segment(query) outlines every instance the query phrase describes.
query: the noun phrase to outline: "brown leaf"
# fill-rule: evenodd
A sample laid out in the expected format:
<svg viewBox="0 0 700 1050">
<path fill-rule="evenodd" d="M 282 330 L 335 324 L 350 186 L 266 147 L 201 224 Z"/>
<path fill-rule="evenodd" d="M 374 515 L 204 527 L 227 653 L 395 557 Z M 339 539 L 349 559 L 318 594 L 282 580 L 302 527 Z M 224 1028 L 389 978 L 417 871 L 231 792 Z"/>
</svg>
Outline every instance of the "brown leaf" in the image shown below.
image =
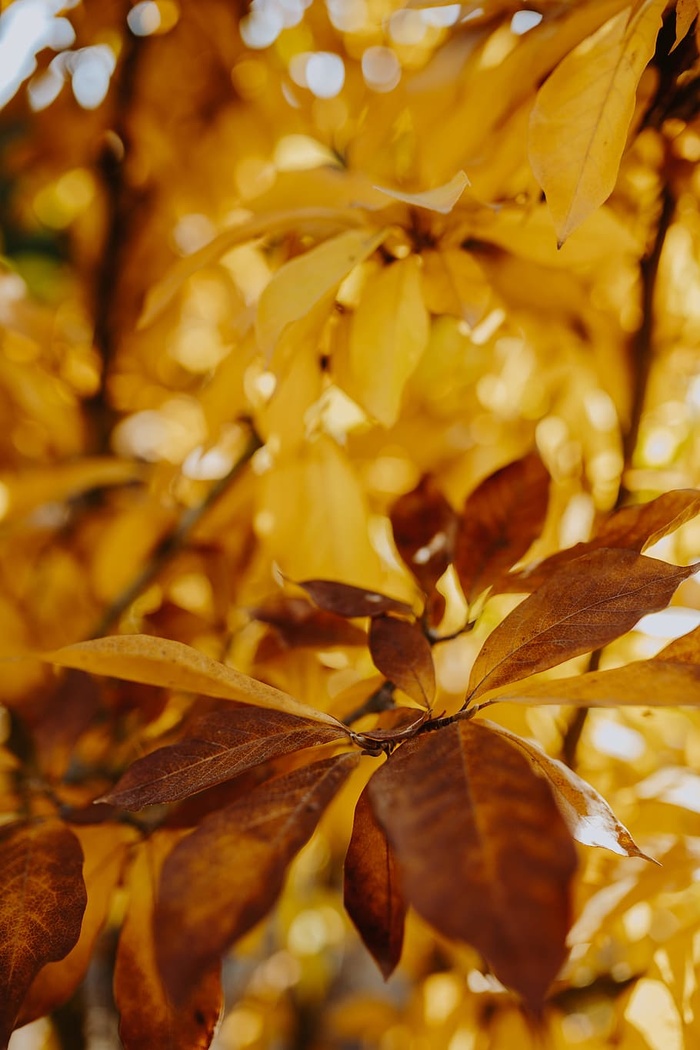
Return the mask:
<svg viewBox="0 0 700 1050">
<path fill-rule="evenodd" d="M 133 863 L 129 878 L 129 903 L 119 942 L 115 964 L 114 987 L 115 1001 L 120 1014 L 120 1036 L 125 1050 L 151 1050 L 155 1047 L 166 1047 L 170 1050 L 205 1050 L 210 1045 L 219 1015 L 222 1002 L 218 963 L 197 974 L 186 996 L 171 1002 L 164 991 L 156 963 L 153 926 L 156 890 L 163 861 L 178 839 L 176 835 L 160 832 L 144 841 Z"/>
<path fill-rule="evenodd" d="M 574 846 L 547 784 L 509 742 L 479 723 L 460 721 L 434 733 L 421 735 L 398 748 L 369 782 L 368 790 L 377 816 L 396 855 L 405 899 L 443 935 L 470 943 L 482 953 L 499 979 L 520 993 L 532 1008 L 538 1008 L 565 958 L 565 939 L 569 924 L 569 884 L 577 863 Z"/>
<path fill-rule="evenodd" d="M 65 826 L 55 820 L 39 823 L 15 825 L 4 828 L 0 834 L 0 884 L 2 888 L 0 899 L 0 1045 L 5 1045 L 14 1026 L 23 1000 L 38 971 L 47 963 L 63 959 L 77 942 L 87 899 L 82 873 L 83 855 L 78 838 Z"/>
<path fill-rule="evenodd" d="M 407 739 L 415 735 L 418 730 L 431 716 L 427 710 L 420 711 L 409 707 L 395 707 L 379 713 L 376 727 L 359 735 L 363 740 L 380 741 Z"/>
<path fill-rule="evenodd" d="M 176 1003 L 187 994 L 201 972 L 210 967 L 229 946 L 262 919 L 273 906 L 282 889 L 288 865 L 313 832 L 323 812 L 360 758 L 356 753 L 347 753 L 306 766 L 262 784 L 246 797 L 206 818 L 195 832 L 183 840 L 169 856 L 163 868 L 156 918 L 156 947 L 159 967 L 167 989 Z"/>
<path fill-rule="evenodd" d="M 616 854 L 653 860 L 639 849 L 629 832 L 617 819 L 605 799 L 588 783 L 561 761 L 547 755 L 540 747 L 500 726 L 490 722 L 483 722 L 489 729 L 501 734 L 518 748 L 526 757 L 534 770 L 548 780 L 561 814 L 570 832 L 575 839 L 585 845 L 603 847 Z"/>
<path fill-rule="evenodd" d="M 105 637 L 76 643 L 42 655 L 44 661 L 126 680 L 246 703 L 264 708 L 283 711 L 337 726 L 337 719 L 301 703 L 286 693 L 212 659 L 203 652 L 177 641 L 140 634 Z"/>
<path fill-rule="evenodd" d="M 422 629 L 416 624 L 385 615 L 372 619 L 369 635 L 369 650 L 375 666 L 400 689 L 422 706 L 430 710 L 435 696 L 435 672 L 431 649 Z"/>
<path fill-rule="evenodd" d="M 490 690 L 555 666 L 575 656 L 601 647 L 630 630 L 643 615 L 666 606 L 680 582 L 697 570 L 697 566 L 676 566 L 640 555 L 628 550 L 603 548 L 583 555 L 554 572 L 545 584 L 508 615 L 487 639 L 472 668 L 469 689 L 472 699 Z"/>
<path fill-rule="evenodd" d="M 426 475 L 422 478 L 417 487 L 399 498 L 391 508 L 390 517 L 395 543 L 401 557 L 410 568 L 425 593 L 430 594 L 437 582 L 450 564 L 456 521 L 456 516 L 451 506 L 430 476 Z"/>
<path fill-rule="evenodd" d="M 400 889 L 395 860 L 383 829 L 376 819 L 369 794 L 366 787 L 356 805 L 352 834 L 345 861 L 344 874 L 344 901 L 346 909 L 365 945 L 372 955 L 387 980 L 399 962 L 402 950 L 406 908 Z"/>
<path fill-rule="evenodd" d="M 336 581 L 315 579 L 298 583 L 318 606 L 330 612 L 349 618 L 378 616 L 390 612 L 406 615 L 412 615 L 412 608 L 405 602 L 373 591 Z"/>
<path fill-rule="evenodd" d="M 129 809 L 137 810 L 150 805 L 177 801 L 232 778 L 249 769 L 284 754 L 347 737 L 347 730 L 276 711 L 241 706 L 231 710 L 219 710 L 205 714 L 194 720 L 183 739 L 172 745 L 161 748 L 135 762 L 127 771 L 115 787 L 100 800 Z"/>
<path fill-rule="evenodd" d="M 628 549 L 640 553 L 700 513 L 700 492 L 688 488 L 666 493 L 647 503 L 623 508 L 603 521 L 592 539 L 557 552 L 539 563 L 509 578 L 509 590 L 534 590 L 545 582 L 555 569 L 584 554 L 602 547 Z"/>
<path fill-rule="evenodd" d="M 317 608 L 307 600 L 280 595 L 251 611 L 251 615 L 256 619 L 272 626 L 284 645 L 293 648 L 306 647 L 353 646 L 366 644 L 366 634 L 362 629 L 336 614 Z"/>
<path fill-rule="evenodd" d="M 523 556 L 540 533 L 547 511 L 550 476 L 538 456 L 533 453 L 502 468 L 484 480 L 467 499 L 456 531 L 454 565 L 467 601 L 470 605 L 486 587 L 496 582 Z"/>
<path fill-rule="evenodd" d="M 25 1024 L 49 1013 L 67 1001 L 75 991 L 86 973 L 97 937 L 105 921 L 112 896 L 123 869 L 128 844 L 137 838 L 136 830 L 121 824 L 107 823 L 101 825 L 73 828 L 84 854 L 84 877 L 87 893 L 87 902 L 78 941 L 71 951 L 60 961 L 47 963 L 37 975 L 23 1003 L 19 1019 L 19 1024 Z"/>
</svg>

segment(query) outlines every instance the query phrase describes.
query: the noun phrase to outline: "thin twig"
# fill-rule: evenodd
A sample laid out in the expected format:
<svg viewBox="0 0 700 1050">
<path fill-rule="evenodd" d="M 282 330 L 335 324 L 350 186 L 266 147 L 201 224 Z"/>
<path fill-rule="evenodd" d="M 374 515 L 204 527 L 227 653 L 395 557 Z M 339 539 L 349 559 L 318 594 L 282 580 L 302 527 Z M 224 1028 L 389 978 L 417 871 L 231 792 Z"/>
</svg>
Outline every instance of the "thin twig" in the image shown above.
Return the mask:
<svg viewBox="0 0 700 1050">
<path fill-rule="evenodd" d="M 107 608 L 89 637 L 94 638 L 103 636 L 112 628 L 135 600 L 154 582 L 166 566 L 187 543 L 194 529 L 246 466 L 254 454 L 261 446 L 261 441 L 256 432 L 252 431 L 249 439 L 239 458 L 226 475 L 216 481 L 200 502 L 184 511 L 175 525 L 163 537 L 146 565 Z"/>
<path fill-rule="evenodd" d="M 395 705 L 394 700 L 395 684 L 388 679 L 360 705 L 346 716 L 343 721 L 345 725 L 350 726 L 366 715 L 380 712 L 392 709 Z"/>
</svg>

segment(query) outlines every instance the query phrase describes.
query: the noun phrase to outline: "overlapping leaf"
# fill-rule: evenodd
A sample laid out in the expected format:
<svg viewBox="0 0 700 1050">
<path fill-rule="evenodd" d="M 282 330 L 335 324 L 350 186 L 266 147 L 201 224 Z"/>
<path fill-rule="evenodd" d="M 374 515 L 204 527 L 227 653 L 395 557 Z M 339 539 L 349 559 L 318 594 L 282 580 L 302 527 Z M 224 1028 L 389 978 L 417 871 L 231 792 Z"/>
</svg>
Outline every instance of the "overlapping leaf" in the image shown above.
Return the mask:
<svg viewBox="0 0 700 1050">
<path fill-rule="evenodd" d="M 101 638 L 73 644 L 43 655 L 47 662 L 132 681 L 232 700 L 281 711 L 336 726 L 340 725 L 335 718 L 303 704 L 281 691 L 214 660 L 194 648 L 173 640 L 136 634 Z"/>
<path fill-rule="evenodd" d="M 46 964 L 64 958 L 78 941 L 86 900 L 86 892 L 82 874 L 83 856 L 80 844 L 69 828 L 55 820 L 38 823 L 11 825 L 0 832 L 0 963 L 0 1045 L 5 1045 L 14 1026 L 24 998 L 39 970 Z"/>
<path fill-rule="evenodd" d="M 532 168 L 546 195 L 560 245 L 609 196 L 614 187 L 634 110 L 636 91 L 642 73 L 653 55 L 666 0 L 640 0 L 630 8 L 623 9 L 562 60 L 540 90 L 531 116 L 529 149 Z"/>
<path fill-rule="evenodd" d="M 483 954 L 499 978 L 520 993 L 533 1008 L 539 1007 L 565 956 L 565 940 L 569 922 L 569 885 L 577 861 L 571 838 L 547 784 L 511 743 L 485 726 L 471 722 L 458 722 L 440 731 L 415 738 L 396 750 L 367 786 L 374 810 L 396 855 L 405 899 L 443 935 L 469 942 Z"/>
<path fill-rule="evenodd" d="M 170 833 L 160 832 L 143 842 L 130 871 L 128 908 L 120 936 L 115 965 L 114 982 L 115 1002 L 120 1014 L 120 1037 L 125 1050 L 151 1050 L 155 1047 L 166 1047 L 170 1050 L 205 1050 L 211 1043 L 221 1008 L 222 998 L 218 963 L 198 971 L 185 995 L 171 1000 L 165 991 L 157 968 L 153 921 L 158 880 L 165 858 L 179 837 Z"/>
<path fill-rule="evenodd" d="M 413 490 L 400 497 L 391 508 L 390 517 L 395 542 L 400 555 L 410 568 L 426 594 L 430 593 L 450 563 L 456 516 L 451 506 L 430 476 L 426 474 Z"/>
<path fill-rule="evenodd" d="M 549 487 L 549 475 L 540 458 L 534 453 L 504 467 L 484 480 L 467 499 L 457 529 L 454 560 L 456 569 L 465 597 L 470 604 L 489 585 L 494 583 L 523 556 L 540 533 L 547 511 Z"/>
<path fill-rule="evenodd" d="M 601 647 L 628 631 L 645 614 L 665 607 L 679 584 L 696 570 L 698 566 L 676 566 L 640 555 L 630 550 L 601 548 L 575 559 L 554 572 L 545 584 L 508 615 L 487 639 L 472 668 L 469 690 L 472 697 L 547 669 L 578 655 Z"/>
<path fill-rule="evenodd" d="M 406 908 L 400 888 L 396 863 L 384 830 L 375 818 L 369 793 L 365 788 L 356 806 L 352 834 L 345 861 L 344 874 L 344 901 L 346 910 L 357 928 L 364 943 L 374 958 L 387 980 L 399 962 L 402 949 Z"/>
<path fill-rule="evenodd" d="M 116 785 L 102 800 L 128 809 L 140 809 L 148 805 L 177 801 L 232 778 L 253 767 L 285 754 L 347 737 L 347 730 L 278 711 L 242 707 L 236 709 L 210 712 L 197 718 L 180 741 L 156 751 L 136 761 Z"/>
<path fill-rule="evenodd" d="M 430 646 L 420 626 L 415 623 L 402 620 L 389 616 L 379 616 L 372 619 L 369 635 L 369 650 L 376 667 L 409 696 L 423 707 L 431 709 L 435 696 L 435 670 Z"/>
<path fill-rule="evenodd" d="M 156 919 L 156 948 L 159 967 L 166 986 L 175 1003 L 188 994 L 202 972 L 208 970 L 222 952 L 266 915 L 281 892 L 288 864 L 312 834 L 323 812 L 359 759 L 358 754 L 348 753 L 305 766 L 261 785 L 247 797 L 212 814 L 170 854 L 163 868 Z"/>
<path fill-rule="evenodd" d="M 639 849 L 629 832 L 617 819 L 604 798 L 590 785 L 564 763 L 547 755 L 541 748 L 504 728 L 489 722 L 484 724 L 494 731 L 502 734 L 524 753 L 535 771 L 546 777 L 553 791 L 556 802 L 570 832 L 575 839 L 585 845 L 602 847 L 625 856 L 651 859 Z"/>
</svg>

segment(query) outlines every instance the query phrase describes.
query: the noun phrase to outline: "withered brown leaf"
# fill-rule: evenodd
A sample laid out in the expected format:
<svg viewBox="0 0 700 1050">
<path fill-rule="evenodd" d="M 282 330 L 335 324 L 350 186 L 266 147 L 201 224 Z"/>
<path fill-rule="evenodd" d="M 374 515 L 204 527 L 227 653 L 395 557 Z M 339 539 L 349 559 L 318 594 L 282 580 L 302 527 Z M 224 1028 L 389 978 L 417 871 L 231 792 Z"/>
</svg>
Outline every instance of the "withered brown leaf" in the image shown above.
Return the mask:
<svg viewBox="0 0 700 1050">
<path fill-rule="evenodd" d="M 405 602 L 383 594 L 352 585 L 330 580 L 315 579 L 302 581 L 298 583 L 318 606 L 330 612 L 349 618 L 372 617 L 392 612 L 404 615 L 412 615 L 412 607 Z"/>
<path fill-rule="evenodd" d="M 435 696 L 436 682 L 431 647 L 419 625 L 389 616 L 378 616 L 372 620 L 369 633 L 369 649 L 375 666 L 400 689 L 423 707 L 431 709 Z"/>
<path fill-rule="evenodd" d="M 511 743 L 481 724 L 461 721 L 437 732 L 420 736 L 399 747 L 368 783 L 374 810 L 395 852 L 405 899 L 443 935 L 470 943 L 482 953 L 498 978 L 521 994 L 532 1008 L 539 1008 L 566 955 L 565 940 L 570 920 L 569 887 L 577 863 L 574 845 L 548 786 Z"/>
<path fill-rule="evenodd" d="M 14 824 L 0 831 L 0 979 L 0 1045 L 5 1045 L 16 1022 L 22 1002 L 37 973 L 47 963 L 63 959 L 78 941 L 86 900 L 86 892 L 82 874 L 83 856 L 79 841 L 70 829 L 57 820 L 24 824 Z"/>
<path fill-rule="evenodd" d="M 472 699 L 494 689 L 557 665 L 573 657 L 603 646 L 625 633 L 645 614 L 665 607 L 679 584 L 697 570 L 697 566 L 676 566 L 626 550 L 601 548 L 586 554 L 557 569 L 544 584 L 506 617 L 487 639 L 472 668 L 469 689 Z"/>
<path fill-rule="evenodd" d="M 355 810 L 353 829 L 345 861 L 344 876 L 344 906 L 367 947 L 387 980 L 401 958 L 406 908 L 400 888 L 396 863 L 383 828 L 376 820 L 368 790 L 364 788 Z"/>
<path fill-rule="evenodd" d="M 348 732 L 339 725 L 331 726 L 280 711 L 242 706 L 203 714 L 194 720 L 183 739 L 174 744 L 159 749 L 135 762 L 110 792 L 100 800 L 129 809 L 140 809 L 148 805 L 177 801 L 230 779 L 251 768 L 284 754 L 343 738 Z"/>
<path fill-rule="evenodd" d="M 358 753 L 348 753 L 308 765 L 266 782 L 245 797 L 207 817 L 194 832 L 179 843 L 167 859 L 162 872 L 155 925 L 157 961 L 166 987 L 175 1002 L 181 1001 L 193 987 L 200 973 L 211 966 L 224 950 L 261 920 L 273 906 L 281 891 L 288 865 L 312 834 L 324 810 L 359 760 Z"/>
<path fill-rule="evenodd" d="M 455 568 L 467 602 L 471 604 L 488 585 L 496 583 L 526 552 L 540 533 L 547 511 L 549 488 L 549 475 L 538 455 L 532 453 L 487 477 L 467 498 L 457 528 L 454 558 Z"/>
<path fill-rule="evenodd" d="M 400 497 L 391 508 L 390 515 L 394 538 L 399 554 L 411 570 L 425 593 L 429 595 L 450 563 L 457 516 L 451 506 L 430 476 L 426 474 L 413 490 Z"/>
</svg>

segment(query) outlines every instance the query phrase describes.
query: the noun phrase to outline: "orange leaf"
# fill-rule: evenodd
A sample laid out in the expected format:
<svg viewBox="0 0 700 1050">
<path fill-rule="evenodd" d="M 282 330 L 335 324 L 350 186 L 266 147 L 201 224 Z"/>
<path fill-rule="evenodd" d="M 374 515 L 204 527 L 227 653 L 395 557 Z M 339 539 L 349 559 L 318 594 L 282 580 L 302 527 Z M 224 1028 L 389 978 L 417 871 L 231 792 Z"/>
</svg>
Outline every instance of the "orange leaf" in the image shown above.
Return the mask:
<svg viewBox="0 0 700 1050">
<path fill-rule="evenodd" d="M 363 588 L 335 581 L 315 579 L 302 581 L 298 583 L 318 606 L 326 610 L 348 618 L 372 617 L 391 612 L 408 615 L 412 614 L 412 608 L 403 601 Z"/>
<path fill-rule="evenodd" d="M 63 959 L 78 941 L 87 898 L 82 873 L 83 856 L 79 841 L 65 825 L 55 821 L 18 825 L 4 828 L 0 834 L 0 883 L 2 890 L 0 901 L 0 1045 L 5 1045 L 14 1026 L 23 1000 L 38 971 L 47 963 Z"/>
<path fill-rule="evenodd" d="M 538 456 L 534 453 L 504 467 L 485 479 L 467 499 L 457 529 L 454 559 L 456 570 L 467 602 L 471 604 L 487 586 L 494 583 L 523 556 L 540 533 L 546 515 L 549 489 L 549 475 Z"/>
<path fill-rule="evenodd" d="M 170 1050 L 205 1050 L 210 1045 L 221 1007 L 221 993 L 218 964 L 198 973 L 188 994 L 175 1002 L 169 1000 L 163 988 L 156 964 L 153 928 L 156 888 L 164 859 L 177 840 L 176 835 L 158 832 L 143 843 L 132 866 L 129 879 L 129 903 L 119 942 L 115 964 L 114 987 L 115 1001 L 120 1014 L 120 1036 L 125 1050 L 151 1050 L 155 1047 L 166 1047 Z"/>
<path fill-rule="evenodd" d="M 396 864 L 384 831 L 375 818 L 369 793 L 365 788 L 356 806 L 352 834 L 345 861 L 344 876 L 344 906 L 367 947 L 387 980 L 401 957 L 406 909 L 399 886 Z"/>
<path fill-rule="evenodd" d="M 501 734 L 522 751 L 535 771 L 546 778 L 549 782 L 559 809 L 573 837 L 584 845 L 603 847 L 616 854 L 653 860 L 639 849 L 629 832 L 617 819 L 605 799 L 588 783 L 562 762 L 549 756 L 538 746 L 494 723 L 486 722 L 488 728 Z"/>
<path fill-rule="evenodd" d="M 325 648 L 332 646 L 354 646 L 366 644 L 366 635 L 358 626 L 347 623 L 345 619 L 336 614 L 314 607 L 308 600 L 280 595 L 251 610 L 251 616 L 258 620 L 271 626 L 284 645 L 293 648 L 302 647 Z"/>
<path fill-rule="evenodd" d="M 260 707 L 283 711 L 337 726 L 339 722 L 331 716 L 300 703 L 286 693 L 214 660 L 198 650 L 177 641 L 140 634 L 100 638 L 67 646 L 41 656 L 45 661 L 117 678 L 225 699 L 234 700 Z"/>
<path fill-rule="evenodd" d="M 308 765 L 264 783 L 247 796 L 207 817 L 198 828 L 175 848 L 163 867 L 156 918 L 156 948 L 160 971 L 174 1001 L 179 1001 L 194 985 L 200 972 L 209 968 L 230 945 L 248 931 L 269 912 L 281 892 L 288 864 L 311 836 L 323 812 L 359 759 L 356 753 L 348 753 Z"/>
<path fill-rule="evenodd" d="M 422 630 L 417 624 L 386 616 L 379 616 L 372 620 L 369 635 L 369 649 L 375 666 L 398 687 L 420 705 L 430 710 L 435 696 L 435 672 L 431 648 Z"/>
<path fill-rule="evenodd" d="M 346 737 L 347 730 L 277 711 L 242 707 L 231 710 L 219 710 L 202 715 L 193 722 L 183 739 L 172 745 L 161 748 L 135 762 L 112 790 L 99 800 L 132 810 L 155 804 L 174 802 L 230 779 L 251 768 L 288 753 Z"/>
<path fill-rule="evenodd" d="M 538 1008 L 565 958 L 565 939 L 569 924 L 569 884 L 577 863 L 573 843 L 547 784 L 533 772 L 527 760 L 509 742 L 484 726 L 463 720 L 437 732 L 417 737 L 398 748 L 369 782 L 368 790 L 377 816 L 396 855 L 405 899 L 443 935 L 470 943 L 483 954 L 498 978 L 521 994 L 532 1008 Z"/>
<path fill-rule="evenodd" d="M 97 937 L 104 924 L 112 896 L 123 869 L 128 844 L 137 838 L 135 830 L 125 825 L 107 824 L 73 828 L 73 832 L 80 843 L 84 854 L 84 877 L 87 893 L 87 902 L 78 942 L 65 958 L 57 962 L 50 962 L 39 971 L 23 1003 L 18 1023 L 25 1024 L 50 1012 L 67 1001 L 76 990 L 86 973 Z"/>
<path fill-rule="evenodd" d="M 471 698 L 557 665 L 573 657 L 603 646 L 628 631 L 645 614 L 665 607 L 681 581 L 697 570 L 697 566 L 676 566 L 640 555 L 630 550 L 601 548 L 579 557 L 553 573 L 545 584 L 508 615 L 487 639 L 472 668 L 469 689 Z"/>
</svg>

